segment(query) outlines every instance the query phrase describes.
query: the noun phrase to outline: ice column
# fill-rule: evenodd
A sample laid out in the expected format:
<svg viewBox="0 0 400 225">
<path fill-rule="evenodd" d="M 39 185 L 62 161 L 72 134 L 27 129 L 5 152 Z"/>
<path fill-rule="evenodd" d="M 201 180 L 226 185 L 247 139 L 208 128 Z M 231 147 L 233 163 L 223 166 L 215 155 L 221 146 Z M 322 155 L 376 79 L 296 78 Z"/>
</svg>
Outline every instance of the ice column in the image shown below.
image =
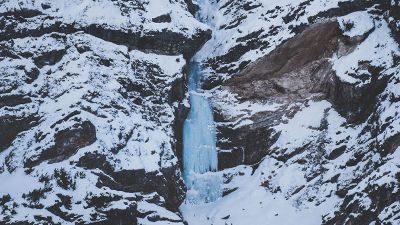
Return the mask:
<svg viewBox="0 0 400 225">
<path fill-rule="evenodd" d="M 184 173 L 184 179 L 188 189 L 186 201 L 195 204 L 214 201 L 222 195 L 220 184 L 221 184 L 220 177 L 211 171 L 217 171 L 218 167 L 218 163 L 216 147 L 216 135 L 211 104 L 206 96 L 201 92 L 199 85 L 202 75 L 202 68 L 199 63 L 193 62 L 190 65 L 188 85 L 190 102 L 191 108 L 188 117 L 184 123 L 183 136 L 183 151 Z"/>
</svg>

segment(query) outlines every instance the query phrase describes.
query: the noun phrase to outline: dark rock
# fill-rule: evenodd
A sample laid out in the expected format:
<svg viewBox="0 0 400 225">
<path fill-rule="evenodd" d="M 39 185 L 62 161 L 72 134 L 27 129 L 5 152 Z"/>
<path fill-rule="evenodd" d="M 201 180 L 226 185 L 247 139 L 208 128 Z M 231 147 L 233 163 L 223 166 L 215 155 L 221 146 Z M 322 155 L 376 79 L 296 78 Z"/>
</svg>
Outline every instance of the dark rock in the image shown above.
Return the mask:
<svg viewBox="0 0 400 225">
<path fill-rule="evenodd" d="M 14 140 L 19 133 L 27 130 L 33 126 L 39 121 L 39 117 L 35 115 L 30 116 L 23 118 L 19 118 L 14 116 L 10 116 L 4 115 L 5 116 L 0 116 L 0 152 L 8 148 Z"/>
<path fill-rule="evenodd" d="M 224 190 L 223 193 L 223 197 L 228 195 L 232 193 L 238 189 L 239 188 L 232 188 L 234 189 Z"/>
<path fill-rule="evenodd" d="M 113 171 L 113 169 L 109 162 L 107 160 L 106 156 L 98 153 L 93 152 L 90 153 L 85 153 L 85 155 L 81 157 L 77 163 L 77 166 L 87 169 L 93 170 L 94 169 L 99 169 L 106 173 L 107 174 L 111 174 Z"/>
<path fill-rule="evenodd" d="M 400 134 L 396 134 L 386 139 L 382 146 L 377 146 L 379 147 L 377 148 L 382 150 L 381 155 L 386 156 L 394 153 L 396 150 L 400 145 Z"/>
<path fill-rule="evenodd" d="M 42 3 L 41 5 L 42 9 L 46 10 L 47 9 L 51 8 L 51 6 L 47 4 Z"/>
<path fill-rule="evenodd" d="M 337 158 L 345 152 L 346 148 L 346 146 L 344 145 L 342 146 L 341 146 L 333 150 L 332 151 L 328 156 L 325 157 L 329 160 L 333 160 Z"/>
<path fill-rule="evenodd" d="M 299 187 L 292 192 L 291 195 L 294 195 L 300 192 L 305 186 L 306 185 L 303 185 Z"/>
<path fill-rule="evenodd" d="M 237 149 L 233 149 L 230 151 L 219 151 L 218 154 L 218 164 L 219 170 L 222 170 L 228 168 L 232 168 L 236 166 L 241 165 L 244 161 L 244 155 L 243 150 Z"/>
<path fill-rule="evenodd" d="M 359 123 L 366 120 L 373 111 L 378 96 L 387 84 L 387 78 L 380 78 L 380 69 L 367 65 L 372 75 L 372 80 L 366 85 L 359 87 L 354 84 L 349 84 L 342 81 L 332 72 L 332 66 L 328 59 L 335 53 L 340 52 L 344 54 L 350 51 L 358 44 L 364 40 L 369 34 L 351 39 L 342 36 L 336 21 L 329 21 L 312 25 L 303 32 L 279 46 L 268 55 L 247 66 L 244 70 L 222 84 L 222 89 L 227 89 L 237 94 L 237 98 L 241 101 L 272 101 L 289 104 L 295 102 L 302 102 L 310 98 L 329 100 L 340 114 L 348 119 L 348 123 Z M 269 129 L 285 115 L 294 114 L 298 111 L 294 108 L 290 111 L 284 108 L 272 113 L 265 112 L 256 114 L 251 119 L 254 124 L 236 128 L 224 125 L 217 126 L 218 132 L 218 143 L 219 148 L 229 150 L 233 149 L 236 155 L 228 156 L 227 152 L 222 153 L 227 160 L 221 159 L 221 165 L 228 166 L 224 161 L 230 161 L 232 165 L 241 160 L 246 164 L 255 164 L 267 154 L 272 152 L 267 150 L 271 147 L 280 135 Z M 285 161 L 300 153 L 300 148 L 289 155 L 279 152 L 277 159 Z M 336 149 L 327 159 L 337 157 L 341 149 Z M 218 122 L 227 122 L 223 114 L 216 117 Z M 241 149 L 244 153 L 244 159 L 236 152 Z"/>
<path fill-rule="evenodd" d="M 37 79 L 40 73 L 39 69 L 35 67 L 31 68 L 30 70 L 26 71 L 26 75 L 28 79 L 26 79 L 26 83 L 30 84 Z"/>
<path fill-rule="evenodd" d="M 290 13 L 282 18 L 285 23 L 287 24 L 292 21 L 299 18 L 300 16 L 304 15 L 304 10 L 308 4 L 309 6 L 311 1 L 312 0 L 308 0 L 299 4 L 297 8 L 294 10 L 290 11 Z"/>
<path fill-rule="evenodd" d="M 185 0 L 186 3 L 189 11 L 192 15 L 196 15 L 194 14 L 199 10 L 199 6 L 195 4 L 194 4 L 192 0 Z"/>
<path fill-rule="evenodd" d="M 11 94 L 12 95 L 1 95 L 0 98 L 0 108 L 7 106 L 11 107 L 32 102 L 31 98 L 27 97 L 27 96 Z"/>
<path fill-rule="evenodd" d="M 40 222 L 38 223 L 46 225 L 50 225 L 57 224 L 51 219 L 53 218 L 49 216 L 45 217 L 40 215 L 34 215 L 35 222 Z"/>
<path fill-rule="evenodd" d="M 205 42 L 211 38 L 211 31 L 199 31 L 193 38 L 189 38 L 180 33 L 165 30 L 161 31 L 152 31 L 145 34 L 128 31 L 115 30 L 101 25 L 92 24 L 85 27 L 80 27 L 75 24 L 65 24 L 55 20 L 54 23 L 44 25 L 27 30 L 18 30 L 11 28 L 20 21 L 15 21 L 9 20 L 5 29 L 0 32 L 0 42 L 10 40 L 16 38 L 21 38 L 29 36 L 34 37 L 39 37 L 46 34 L 55 32 L 57 33 L 70 34 L 82 31 L 86 33 L 102 39 L 116 44 L 128 46 L 131 49 L 138 49 L 147 52 L 170 55 L 176 55 L 183 54 L 188 61 L 194 54 Z M 48 63 L 54 63 L 61 58 L 59 53 L 47 55 L 42 58 L 37 59 L 37 63 L 42 66 Z"/>
<path fill-rule="evenodd" d="M 175 222 L 182 222 L 182 220 L 176 220 L 170 219 L 163 217 L 162 217 L 158 215 L 151 215 L 147 217 L 148 220 L 152 222 L 162 221 Z"/>
<path fill-rule="evenodd" d="M 175 119 L 173 124 L 174 136 L 175 137 L 177 141 L 174 145 L 175 152 L 179 162 L 182 162 L 183 158 L 183 126 L 189 112 L 189 108 L 184 105 L 181 102 L 175 110 Z M 180 163 L 180 166 L 182 170 L 183 168 L 183 163 Z"/>
<path fill-rule="evenodd" d="M 87 204 L 87 207 L 91 208 L 92 207 L 99 209 L 103 208 L 107 206 L 112 202 L 114 201 L 118 201 L 122 199 L 122 197 L 120 196 L 108 194 L 94 195 L 92 195 L 91 193 L 86 196 L 85 200 Z"/>
<path fill-rule="evenodd" d="M 358 86 L 341 81 L 337 76 L 332 76 L 331 81 L 326 87 L 325 91 L 328 99 L 334 105 L 336 110 L 343 116 L 347 119 L 349 123 L 353 123 L 357 124 L 362 122 L 366 120 L 367 118 L 373 111 L 378 99 L 377 98 L 379 94 L 383 91 L 387 84 L 388 78 L 380 78 L 378 74 L 373 75 L 370 83 L 366 85 Z"/>
<path fill-rule="evenodd" d="M 56 50 L 48 52 L 44 52 L 39 56 L 38 56 L 33 59 L 35 64 L 38 68 L 41 68 L 46 65 L 53 65 L 60 61 L 67 51 L 64 49 L 61 50 Z"/>
<path fill-rule="evenodd" d="M 53 205 L 49 207 L 46 208 L 46 211 L 47 210 L 53 214 L 56 215 L 66 221 L 73 222 L 76 216 L 77 215 L 66 212 L 62 209 L 60 208 L 64 207 L 69 210 L 71 210 L 71 203 L 72 205 L 71 198 L 73 197 L 63 195 L 61 194 L 56 195 L 59 197 L 60 201 L 58 201 Z"/>
<path fill-rule="evenodd" d="M 175 153 L 177 157 L 179 162 L 182 162 L 183 154 L 183 129 L 184 123 L 187 117 L 189 112 L 189 108 L 185 106 L 182 102 L 185 96 L 187 90 L 186 85 L 187 76 L 188 72 L 188 65 L 186 65 L 184 69 L 184 74 L 186 74 L 185 79 L 178 79 L 172 83 L 171 91 L 170 91 L 168 103 L 172 105 L 174 102 L 178 102 L 178 106 L 175 109 L 175 118 L 173 124 L 174 137 L 177 141 L 174 145 Z M 180 168 L 183 169 L 183 163 L 180 163 Z"/>
<path fill-rule="evenodd" d="M 217 122 L 217 146 L 220 150 L 218 154 L 219 162 L 219 169 L 231 168 L 243 164 L 249 165 L 258 163 L 264 156 L 270 152 L 268 149 L 274 144 L 279 137 L 280 133 L 275 133 L 274 130 L 269 128 L 273 126 L 278 118 L 282 116 L 283 111 L 279 112 L 269 113 L 261 113 L 254 115 L 251 119 L 256 122 L 251 125 L 242 126 L 237 128 L 224 125 L 225 120 L 222 115 L 216 115 L 215 119 Z"/>
<path fill-rule="evenodd" d="M 248 2 L 243 5 L 243 9 L 246 11 L 249 11 L 257 8 L 261 6 L 262 5 L 261 3 L 257 4 L 253 4 L 250 2 Z"/>
<path fill-rule="evenodd" d="M 168 168 L 163 168 L 160 172 L 147 172 L 144 170 L 127 170 L 115 172 L 108 174 L 113 178 L 112 180 L 109 176 L 99 175 L 99 179 L 97 185 L 99 187 L 106 186 L 114 190 L 129 192 L 137 192 L 150 193 L 155 190 L 165 199 L 167 208 L 173 211 L 178 211 L 178 206 L 182 203 L 185 196 L 185 190 L 183 181 L 180 176 L 177 168 L 172 167 Z"/>
<path fill-rule="evenodd" d="M 279 161 L 287 162 L 290 159 L 296 155 L 298 155 L 304 152 L 311 147 L 311 142 L 310 142 L 306 144 L 305 144 L 301 147 L 297 148 L 292 151 L 288 153 L 286 153 L 286 149 L 281 150 L 277 155 L 278 155 L 277 158 Z M 312 177 L 306 178 L 309 180 L 310 180 L 316 176 L 314 174 Z"/>
<path fill-rule="evenodd" d="M 346 166 L 349 167 L 357 165 L 360 161 L 361 162 L 365 155 L 365 153 L 361 152 L 357 152 L 346 162 Z"/>
<path fill-rule="evenodd" d="M 249 66 L 224 84 L 239 94 L 240 98 L 244 100 L 252 99 L 253 100 L 269 99 L 283 96 L 286 98 L 305 98 L 312 95 L 315 83 L 320 83 L 326 74 L 322 72 L 331 72 L 326 58 L 332 55 L 336 50 L 340 33 L 337 22 L 327 22 L 325 23 L 315 24 L 302 33 L 289 40 L 267 55 Z M 323 76 L 321 77 L 313 77 L 312 74 Z"/>
<path fill-rule="evenodd" d="M 32 167 L 37 165 L 46 160 L 50 163 L 54 163 L 62 161 L 70 157 L 75 154 L 78 150 L 82 148 L 90 145 L 96 141 L 96 130 L 93 124 L 89 121 L 82 121 L 84 122 L 77 123 L 69 129 L 63 130 L 58 132 L 54 137 L 55 143 L 53 147 L 49 149 L 43 151 L 40 155 L 36 160 L 31 159 L 27 159 L 25 163 L 25 167 Z"/>
<path fill-rule="evenodd" d="M 228 73 L 233 74 L 239 72 L 243 69 L 245 65 L 243 65 L 235 70 L 233 70 L 228 67 L 220 67 L 221 64 L 228 64 L 229 62 L 233 62 L 239 60 L 243 55 L 251 50 L 258 49 L 262 49 L 268 47 L 269 43 L 259 38 L 255 37 L 255 35 L 257 36 L 261 33 L 256 32 L 245 36 L 237 40 L 239 42 L 245 42 L 243 43 L 239 43 L 235 46 L 230 49 L 227 53 L 221 56 L 216 57 L 211 60 L 207 61 L 211 66 L 211 67 L 219 73 Z"/>
<path fill-rule="evenodd" d="M 106 219 L 104 220 L 99 221 L 91 223 L 76 223 L 79 225 L 137 225 L 138 223 L 137 219 L 138 217 L 139 211 L 138 213 L 136 205 L 133 205 L 126 209 L 112 209 L 108 211 L 102 212 L 106 215 Z"/>
<path fill-rule="evenodd" d="M 131 21 L 135 26 L 115 25 L 107 21 L 94 22 L 85 18 L 74 20 L 65 20 L 65 11 L 49 2 L 31 5 L 38 10 L 25 10 L 21 2 L 20 10 L 14 10 L 0 15 L 0 58 L 12 61 L 9 65 L 3 65 L 1 69 L 6 72 L 0 81 L 4 87 L 0 99 L 0 107 L 4 111 L 16 106 L 22 111 L 12 113 L 24 114 L 36 110 L 43 114 L 40 125 L 29 131 L 28 138 L 33 136 L 33 140 L 23 140 L 24 147 L 14 148 L 4 159 L 5 163 L 0 168 L 0 173 L 23 164 L 27 176 L 40 180 L 43 185 L 50 185 L 53 189 L 40 204 L 42 211 L 36 210 L 30 218 L 36 217 L 37 224 L 55 224 L 55 219 L 76 224 L 137 224 L 137 218 L 175 223 L 185 223 L 182 221 L 165 218 L 150 209 L 138 212 L 136 207 L 137 201 L 145 201 L 151 205 L 163 207 L 181 217 L 178 208 L 185 196 L 185 188 L 180 171 L 170 147 L 179 155 L 179 149 L 182 133 L 181 129 L 188 110 L 182 103 L 175 109 L 176 103 L 181 103 L 186 93 L 185 78 L 174 80 L 182 74 L 169 74 L 162 64 L 146 57 L 142 58 L 140 54 L 153 53 L 167 55 L 177 55 L 177 63 L 181 59 L 180 54 L 188 61 L 204 43 L 211 38 L 211 31 L 199 26 L 194 35 L 184 27 L 177 31 L 176 27 L 170 26 L 163 30 L 141 29 L 140 23 L 147 23 L 149 18 L 143 16 L 144 21 Z M 132 137 L 138 127 L 147 131 L 158 128 L 161 123 L 167 136 L 162 148 L 160 167 L 159 171 L 119 171 L 115 169 L 120 162 L 114 158 Z M 125 124 L 112 130 L 118 142 L 107 150 L 108 144 L 99 150 L 95 145 L 93 150 L 69 162 L 70 166 L 60 169 L 58 162 L 66 162 L 80 150 L 96 142 L 96 129 L 106 129 L 80 117 L 81 112 L 97 117 L 99 121 L 117 121 L 123 116 L 131 117 L 138 116 L 144 120 L 133 121 L 139 124 Z M 0 151 L 6 149 L 19 133 L 30 128 L 38 123 L 39 119 L 36 115 L 32 124 L 29 119 L 5 117 L 0 117 Z M 111 189 L 125 192 L 111 198 L 104 197 L 80 199 L 81 195 L 69 195 L 80 188 L 80 181 L 88 174 L 98 177 L 98 186 L 107 188 L 93 188 L 93 192 L 101 195 Z M 121 9 L 121 14 L 133 12 L 140 14 L 146 2 L 136 1 L 111 1 Z M 113 83 L 117 80 L 121 85 L 118 90 L 102 90 L 101 81 Z M 152 19 L 156 23 L 169 23 L 174 19 L 169 13 Z M 66 103 L 61 97 L 87 87 L 83 96 L 76 95 Z M 77 63 L 78 67 L 84 66 L 89 73 L 82 74 L 69 67 L 69 63 Z M 46 107 L 61 104 L 54 115 L 47 114 Z M 112 202 L 122 200 L 121 196 L 127 208 L 118 204 L 118 209 L 113 209 Z M 44 162 L 49 164 L 45 172 L 36 166 Z M 147 135 L 140 132 L 139 142 L 153 141 L 142 137 Z M 171 109 L 175 111 L 174 125 L 166 124 L 172 121 Z M 74 204 L 83 207 L 82 212 L 74 211 Z M 196 11 L 197 6 L 187 0 L 189 7 Z M 56 46 L 47 46 L 54 40 L 58 42 Z M 181 2 L 169 2 L 173 5 L 178 4 L 181 11 Z M 20 208 L 26 208 L 25 203 L 18 202 Z M 108 42 L 123 46 L 113 49 L 112 44 Z M 89 211 L 91 218 L 82 215 Z M 126 63 L 126 67 L 114 68 Z M 104 50 L 112 52 L 109 57 Z M 169 129 L 174 126 L 173 135 Z M 168 168 L 161 168 L 165 165 L 172 165 Z M 11 220 L 18 215 L 11 214 Z M 130 50 L 140 50 L 138 54 Z M 97 46 L 100 42 L 106 46 Z M 103 95 L 98 92 L 110 92 Z M 13 41 L 21 37 L 21 41 Z M 157 154 L 155 150 L 150 154 Z"/>
<path fill-rule="evenodd" d="M 380 213 L 386 206 L 390 205 L 395 202 L 400 200 L 399 193 L 393 189 L 390 185 L 384 186 L 378 186 L 374 185 L 372 186 L 368 186 L 366 190 L 363 190 L 363 193 L 368 193 L 362 197 L 369 199 L 373 204 L 371 208 L 365 209 L 360 202 L 359 198 L 354 201 L 356 193 L 351 196 L 347 196 L 340 207 L 340 210 L 335 212 L 335 217 L 328 219 L 330 220 L 323 221 L 322 225 L 338 225 L 345 224 L 349 225 L 364 224 L 369 224 L 372 222 L 377 220 Z"/>
<path fill-rule="evenodd" d="M 81 112 L 77 110 L 76 110 L 72 112 L 67 115 L 63 118 L 57 121 L 50 126 L 50 128 L 54 128 L 57 125 L 62 124 L 62 123 L 67 121 L 73 117 L 79 115 Z"/>
<path fill-rule="evenodd" d="M 310 23 L 314 23 L 322 18 L 333 18 L 343 16 L 353 12 L 360 11 L 376 6 L 377 7 L 383 11 L 388 9 L 392 7 L 390 3 L 390 0 L 371 0 L 367 1 L 361 0 L 352 0 L 354 1 L 350 1 L 338 2 L 338 7 L 332 8 L 326 11 L 321 12 L 314 16 L 308 18 L 308 19 Z"/>
<path fill-rule="evenodd" d="M 12 17 L 10 16 L 20 19 L 24 18 L 25 19 L 35 17 L 43 14 L 42 13 L 42 12 L 38 10 L 25 8 L 20 8 L 20 9 L 12 11 L 5 12 L 0 14 L 0 16 L 7 17 Z"/>
<path fill-rule="evenodd" d="M 170 14 L 164 14 L 166 15 L 162 15 L 152 19 L 153 22 L 158 23 L 167 23 L 171 22 L 171 18 Z"/>
<path fill-rule="evenodd" d="M 397 42 L 400 42 L 400 26 L 396 25 L 398 24 L 395 22 L 400 20 L 400 6 L 398 5 L 394 2 L 395 5 L 391 5 L 389 9 L 389 15 L 387 16 L 385 16 L 385 18 L 389 24 L 389 28 L 390 28 L 393 34 L 393 36 Z M 395 18 L 393 20 L 389 19 L 391 18 Z"/>
<path fill-rule="evenodd" d="M 335 194 L 341 198 L 343 198 L 347 195 L 348 191 L 347 189 L 340 189 L 336 191 Z"/>
</svg>

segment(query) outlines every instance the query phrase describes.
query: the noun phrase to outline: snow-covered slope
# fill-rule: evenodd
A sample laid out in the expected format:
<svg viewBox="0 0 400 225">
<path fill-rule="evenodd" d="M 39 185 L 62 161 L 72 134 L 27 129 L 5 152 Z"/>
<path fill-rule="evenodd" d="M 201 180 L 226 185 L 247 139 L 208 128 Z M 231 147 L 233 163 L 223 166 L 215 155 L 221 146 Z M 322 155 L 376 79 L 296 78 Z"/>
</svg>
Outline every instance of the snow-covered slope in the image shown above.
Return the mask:
<svg viewBox="0 0 400 225">
<path fill-rule="evenodd" d="M 177 209 L 184 197 L 185 191 L 176 154 L 179 121 L 176 117 L 182 109 L 182 100 L 184 96 L 184 76 L 186 61 L 207 38 L 208 28 L 193 18 L 184 1 L 16 1 L 1 1 L 0 8 L 0 34 L 1 38 L 0 49 L 0 178 L 0 224 L 145 224 L 150 222 L 182 224 L 182 219 Z"/>
<path fill-rule="evenodd" d="M 360 224 L 400 224 L 400 218 L 400 154 L 400 2 L 391 0 L 218 0 L 201 9 L 200 15 L 210 26 L 197 21 L 192 14 L 199 8 L 191 0 L 83 0 L 0 0 L 0 224 L 24 225 L 29 224 L 166 224 L 213 225 Z M 213 174 L 223 179 L 224 197 L 212 203 L 197 205 L 184 203 L 186 188 L 181 176 L 183 122 L 188 112 L 187 90 L 185 86 L 188 60 L 197 52 L 195 60 L 204 62 L 207 76 L 203 86 L 212 100 L 217 129 L 220 172 Z"/>
<path fill-rule="evenodd" d="M 134 49 L 149 50 L 164 54 L 175 54 L 184 53 L 189 55 L 195 49 L 187 49 L 199 46 L 199 42 L 193 41 L 193 37 L 205 39 L 202 33 L 208 28 L 203 24 L 197 21 L 190 13 L 187 8 L 187 4 L 183 0 L 168 2 L 160 0 L 144 1 L 112 1 L 108 0 L 94 1 L 69 1 L 59 0 L 55 1 L 39 0 L 4 0 L 0 9 L 0 14 L 2 18 L 2 24 L 0 28 L 1 40 L 8 40 L 19 37 L 24 37 L 28 34 L 32 36 L 40 36 L 44 34 L 53 32 L 70 33 L 81 31 L 114 43 L 126 45 Z"/>
<path fill-rule="evenodd" d="M 398 39 L 398 3 L 386 1 L 219 1 L 216 21 L 218 29 L 214 32 L 213 37 L 198 54 L 209 63 L 209 77 L 205 84 L 213 98 L 218 121 L 220 160 L 221 169 L 226 169 L 218 173 L 225 179 L 225 197 L 211 204 L 193 206 L 185 203 L 181 209 L 189 224 L 233 224 L 237 225 L 294 224 L 400 224 L 398 207 L 400 182 L 399 137 L 400 129 L 399 106 L 400 54 Z"/>
</svg>

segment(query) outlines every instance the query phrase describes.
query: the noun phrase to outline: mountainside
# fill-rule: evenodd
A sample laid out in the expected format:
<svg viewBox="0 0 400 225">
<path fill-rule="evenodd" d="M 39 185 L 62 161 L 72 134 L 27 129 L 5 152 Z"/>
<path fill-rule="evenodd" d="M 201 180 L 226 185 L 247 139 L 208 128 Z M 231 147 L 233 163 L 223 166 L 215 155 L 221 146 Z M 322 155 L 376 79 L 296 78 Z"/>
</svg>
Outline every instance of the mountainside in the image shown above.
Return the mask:
<svg viewBox="0 0 400 225">
<path fill-rule="evenodd" d="M 0 0 L 0 224 L 20 225 L 35 224 L 111 224 L 268 225 L 322 225 L 371 225 L 400 224 L 400 2 L 393 0 L 210 0 L 209 5 L 189 0 L 84 0 Z M 217 136 L 219 172 L 212 172 L 212 176 L 220 176 L 223 181 L 224 196 L 213 203 L 195 205 L 185 201 L 186 189 L 182 176 L 183 162 L 182 152 L 183 124 L 189 111 L 187 80 L 189 62 L 193 56 L 202 63 L 206 74 L 202 86 L 213 105 Z"/>
<path fill-rule="evenodd" d="M 182 219 L 177 209 L 184 198 L 185 191 L 175 151 L 177 144 L 175 130 L 179 123 L 176 119 L 184 94 L 185 57 L 190 58 L 206 39 L 210 32 L 188 12 L 186 3 L 182 1 L 169 3 L 164 1 L 11 1 L 1 1 L 0 14 L 1 54 L 0 141 L 0 165 L 1 221 L 8 224 L 124 224 L 170 221 L 182 224 Z"/>
</svg>

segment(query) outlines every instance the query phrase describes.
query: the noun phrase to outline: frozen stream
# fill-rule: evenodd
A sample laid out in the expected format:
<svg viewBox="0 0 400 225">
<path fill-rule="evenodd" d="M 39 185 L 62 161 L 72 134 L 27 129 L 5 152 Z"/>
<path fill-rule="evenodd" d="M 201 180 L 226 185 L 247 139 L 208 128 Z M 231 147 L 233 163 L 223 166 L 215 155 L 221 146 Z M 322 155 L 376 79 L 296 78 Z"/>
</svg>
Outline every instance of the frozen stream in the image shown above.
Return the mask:
<svg viewBox="0 0 400 225">
<path fill-rule="evenodd" d="M 196 62 L 194 57 L 189 67 L 188 83 L 189 99 L 191 107 L 188 117 L 184 123 L 183 136 L 183 147 L 184 179 L 188 189 L 186 199 L 187 203 L 194 204 L 213 202 L 222 196 L 221 185 L 221 178 L 214 173 L 218 168 L 218 161 L 216 147 L 216 135 L 212 108 L 210 102 L 201 89 L 201 80 L 203 76 L 203 71 L 201 63 Z M 207 1 L 198 1 L 200 9 L 197 15 L 197 19 L 212 26 L 208 11 L 212 9 L 210 5 Z"/>
<path fill-rule="evenodd" d="M 201 64 L 192 61 L 190 68 L 188 85 L 190 97 L 190 102 L 191 108 L 188 117 L 184 124 L 183 147 L 184 179 L 188 189 L 186 200 L 190 203 L 195 204 L 214 201 L 221 196 L 220 180 L 218 176 L 214 175 L 211 171 L 216 171 L 218 167 L 218 162 L 216 148 L 216 136 L 211 105 L 208 99 L 201 91 L 200 86 L 200 82 L 202 75 L 202 69 Z"/>
</svg>

